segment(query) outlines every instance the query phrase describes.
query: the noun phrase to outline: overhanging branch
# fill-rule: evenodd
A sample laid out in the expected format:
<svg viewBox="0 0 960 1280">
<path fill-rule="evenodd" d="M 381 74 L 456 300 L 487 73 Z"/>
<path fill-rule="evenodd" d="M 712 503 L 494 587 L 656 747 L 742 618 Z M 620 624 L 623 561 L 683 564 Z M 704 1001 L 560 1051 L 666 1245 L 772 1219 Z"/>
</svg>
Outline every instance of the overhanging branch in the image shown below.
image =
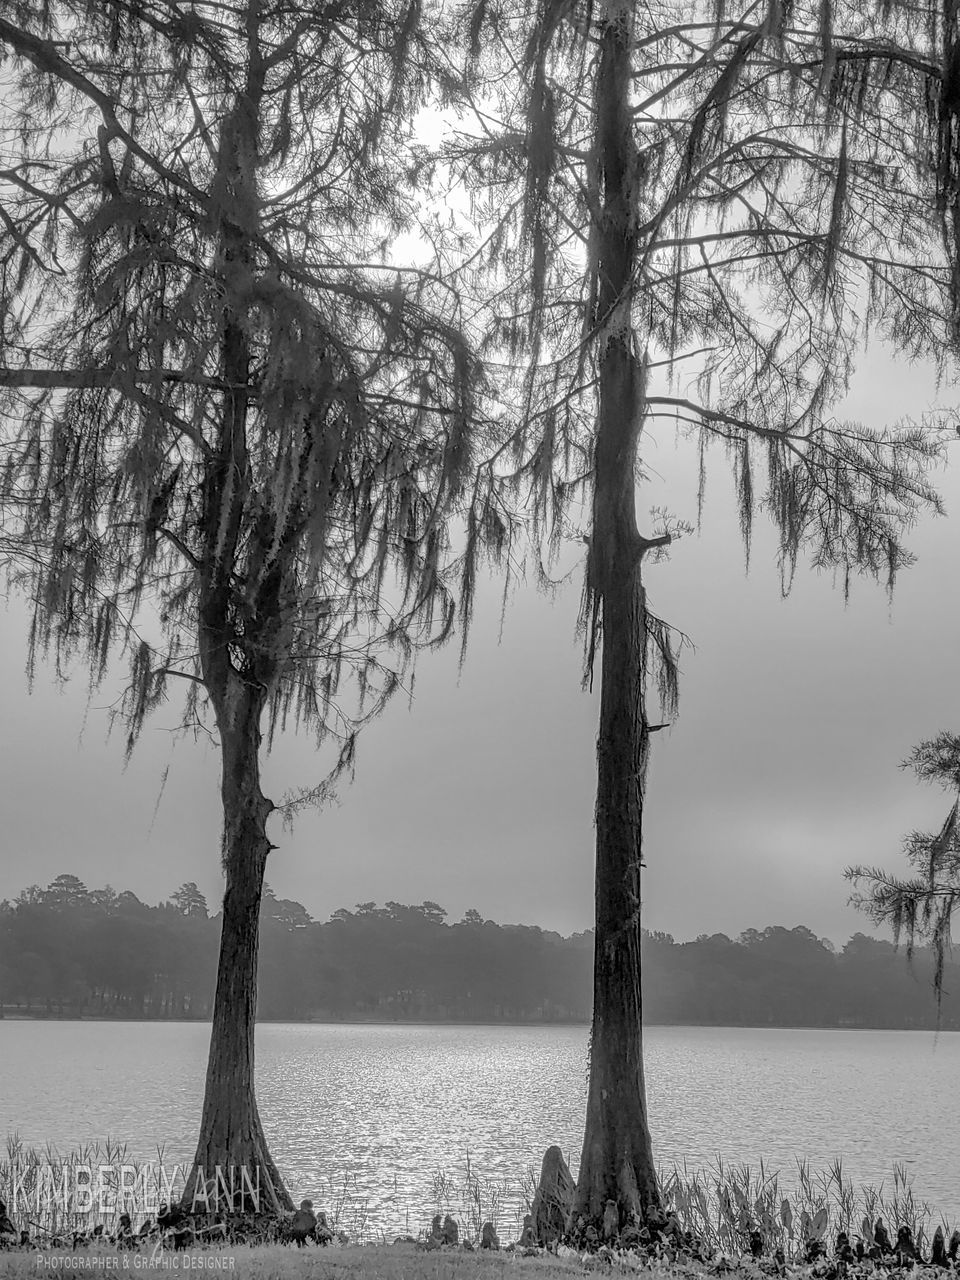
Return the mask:
<svg viewBox="0 0 960 1280">
<path fill-rule="evenodd" d="M 22 368 L 18 369 L 0 369 L 0 387 L 47 389 L 111 388 L 120 391 L 124 391 L 124 383 L 131 380 L 130 371 L 105 368 L 73 369 L 44 369 Z M 230 392 L 246 390 L 252 394 L 256 391 L 252 384 L 238 385 L 215 377 L 173 370 L 151 371 L 144 370 L 132 374 L 132 380 L 137 386 L 148 386 L 158 382 L 203 388 L 207 390 Z"/>
</svg>

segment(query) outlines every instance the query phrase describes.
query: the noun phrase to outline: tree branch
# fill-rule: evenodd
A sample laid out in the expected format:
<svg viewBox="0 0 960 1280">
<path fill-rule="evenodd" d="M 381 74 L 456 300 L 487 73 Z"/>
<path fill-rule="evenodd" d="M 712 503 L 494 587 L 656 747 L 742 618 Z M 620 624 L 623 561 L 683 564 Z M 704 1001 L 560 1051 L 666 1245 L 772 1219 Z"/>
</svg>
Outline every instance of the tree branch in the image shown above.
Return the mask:
<svg viewBox="0 0 960 1280">
<path fill-rule="evenodd" d="M 103 368 L 75 369 L 44 369 L 23 368 L 19 369 L 0 369 L 0 387 L 15 387 L 45 389 L 68 389 L 101 388 L 124 390 L 123 381 L 128 375 L 126 370 Z M 144 370 L 134 373 L 134 381 L 139 385 L 149 385 L 157 381 L 225 392 L 244 390 L 253 391 L 249 384 L 245 386 L 228 382 L 218 378 L 199 374 L 189 374 L 176 370 L 162 370 L 158 373 Z"/>
</svg>

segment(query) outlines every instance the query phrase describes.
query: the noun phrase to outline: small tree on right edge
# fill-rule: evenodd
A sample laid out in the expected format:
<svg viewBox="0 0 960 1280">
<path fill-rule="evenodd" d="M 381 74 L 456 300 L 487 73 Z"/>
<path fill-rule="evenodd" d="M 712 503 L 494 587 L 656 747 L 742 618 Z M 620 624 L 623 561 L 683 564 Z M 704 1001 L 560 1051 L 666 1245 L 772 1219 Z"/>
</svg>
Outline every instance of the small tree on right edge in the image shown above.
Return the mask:
<svg viewBox="0 0 960 1280">
<path fill-rule="evenodd" d="M 904 839 L 904 850 L 915 875 L 904 879 L 875 867 L 853 866 L 844 873 L 855 885 L 864 884 L 866 890 L 852 894 L 851 901 L 877 924 L 890 924 L 897 945 L 905 934 L 907 957 L 911 959 L 917 940 L 931 943 L 935 960 L 934 984 L 939 1003 L 941 998 L 945 958 L 951 943 L 951 920 L 960 898 L 960 735 L 943 731 L 933 739 L 920 743 L 902 765 L 913 769 L 920 781 L 940 783 L 947 791 L 955 793 L 953 803 L 938 834 L 913 831 Z"/>
</svg>

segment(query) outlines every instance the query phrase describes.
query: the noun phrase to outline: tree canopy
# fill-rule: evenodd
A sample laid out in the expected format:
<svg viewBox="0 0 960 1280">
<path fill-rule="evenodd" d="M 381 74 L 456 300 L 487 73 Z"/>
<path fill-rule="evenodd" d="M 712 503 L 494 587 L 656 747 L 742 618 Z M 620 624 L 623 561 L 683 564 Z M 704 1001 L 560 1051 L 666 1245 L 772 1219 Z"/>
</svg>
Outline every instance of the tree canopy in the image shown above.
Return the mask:
<svg viewBox="0 0 960 1280">
<path fill-rule="evenodd" d="M 226 20 L 211 7 L 64 4 L 25 9 L 18 26 L 0 20 L 0 36 L 21 67 L 5 100 L 8 146 L 17 159 L 3 174 L 4 407 L 15 431 L 7 443 L 7 500 L 21 499 L 23 545 L 39 549 L 25 567 L 35 604 L 33 651 L 55 648 L 58 663 L 80 654 L 100 679 L 114 651 L 126 652 L 132 676 L 123 711 L 131 746 L 149 710 L 169 695 L 172 677 L 213 681 L 218 660 L 264 687 L 271 728 L 289 721 L 336 734 L 349 752 L 354 715 L 336 693 L 347 668 L 374 701 L 394 688 L 398 674 L 382 658 L 389 648 L 444 635 L 452 619 L 441 576 L 447 534 L 438 511 L 469 474 L 477 365 L 459 328 L 457 298 L 436 276 L 389 263 L 385 247 L 412 220 L 416 193 L 404 182 L 398 137 L 425 90 L 428 57 L 411 8 L 338 8 L 336 16 L 299 4 L 241 6 Z M 197 713 L 196 688 L 187 685 L 187 722 Z M 221 639 L 203 647 L 201 616 Z"/>
</svg>

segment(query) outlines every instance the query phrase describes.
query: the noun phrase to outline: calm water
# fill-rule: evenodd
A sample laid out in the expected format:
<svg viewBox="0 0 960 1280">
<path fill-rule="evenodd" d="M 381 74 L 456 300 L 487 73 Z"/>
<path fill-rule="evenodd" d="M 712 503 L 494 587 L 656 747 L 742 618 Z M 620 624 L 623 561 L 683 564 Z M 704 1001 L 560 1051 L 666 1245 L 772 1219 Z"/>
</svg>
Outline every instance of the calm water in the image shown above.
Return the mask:
<svg viewBox="0 0 960 1280">
<path fill-rule="evenodd" d="M 272 1151 L 296 1199 L 305 1194 L 328 1207 L 345 1194 L 342 1215 L 348 1228 L 393 1232 L 421 1227 L 436 1210 L 434 1176 L 439 1170 L 462 1182 L 466 1155 L 483 1178 L 508 1187 L 500 1206 L 500 1224 L 509 1232 L 524 1172 L 538 1164 L 547 1145 L 558 1142 L 576 1174 L 586 1097 L 586 1028 L 296 1025 L 267 1024 L 258 1028 L 258 1087 L 261 1113 Z M 727 1164 L 764 1162 L 793 1182 L 798 1157 L 823 1170 L 838 1155 L 853 1182 L 891 1185 L 894 1161 L 904 1163 L 918 1196 L 952 1218 L 960 1216 L 960 1113 L 955 1106 L 960 1070 L 960 1033 L 691 1028 L 651 1028 L 645 1033 L 649 1101 L 657 1159 L 707 1168 L 720 1152 Z M 17 1132 L 28 1146 L 55 1145 L 61 1153 L 111 1137 L 138 1159 L 155 1160 L 160 1146 L 166 1166 L 193 1155 L 210 1028 L 203 1024 L 56 1022 L 0 1021 L 0 1135 Z"/>
</svg>

